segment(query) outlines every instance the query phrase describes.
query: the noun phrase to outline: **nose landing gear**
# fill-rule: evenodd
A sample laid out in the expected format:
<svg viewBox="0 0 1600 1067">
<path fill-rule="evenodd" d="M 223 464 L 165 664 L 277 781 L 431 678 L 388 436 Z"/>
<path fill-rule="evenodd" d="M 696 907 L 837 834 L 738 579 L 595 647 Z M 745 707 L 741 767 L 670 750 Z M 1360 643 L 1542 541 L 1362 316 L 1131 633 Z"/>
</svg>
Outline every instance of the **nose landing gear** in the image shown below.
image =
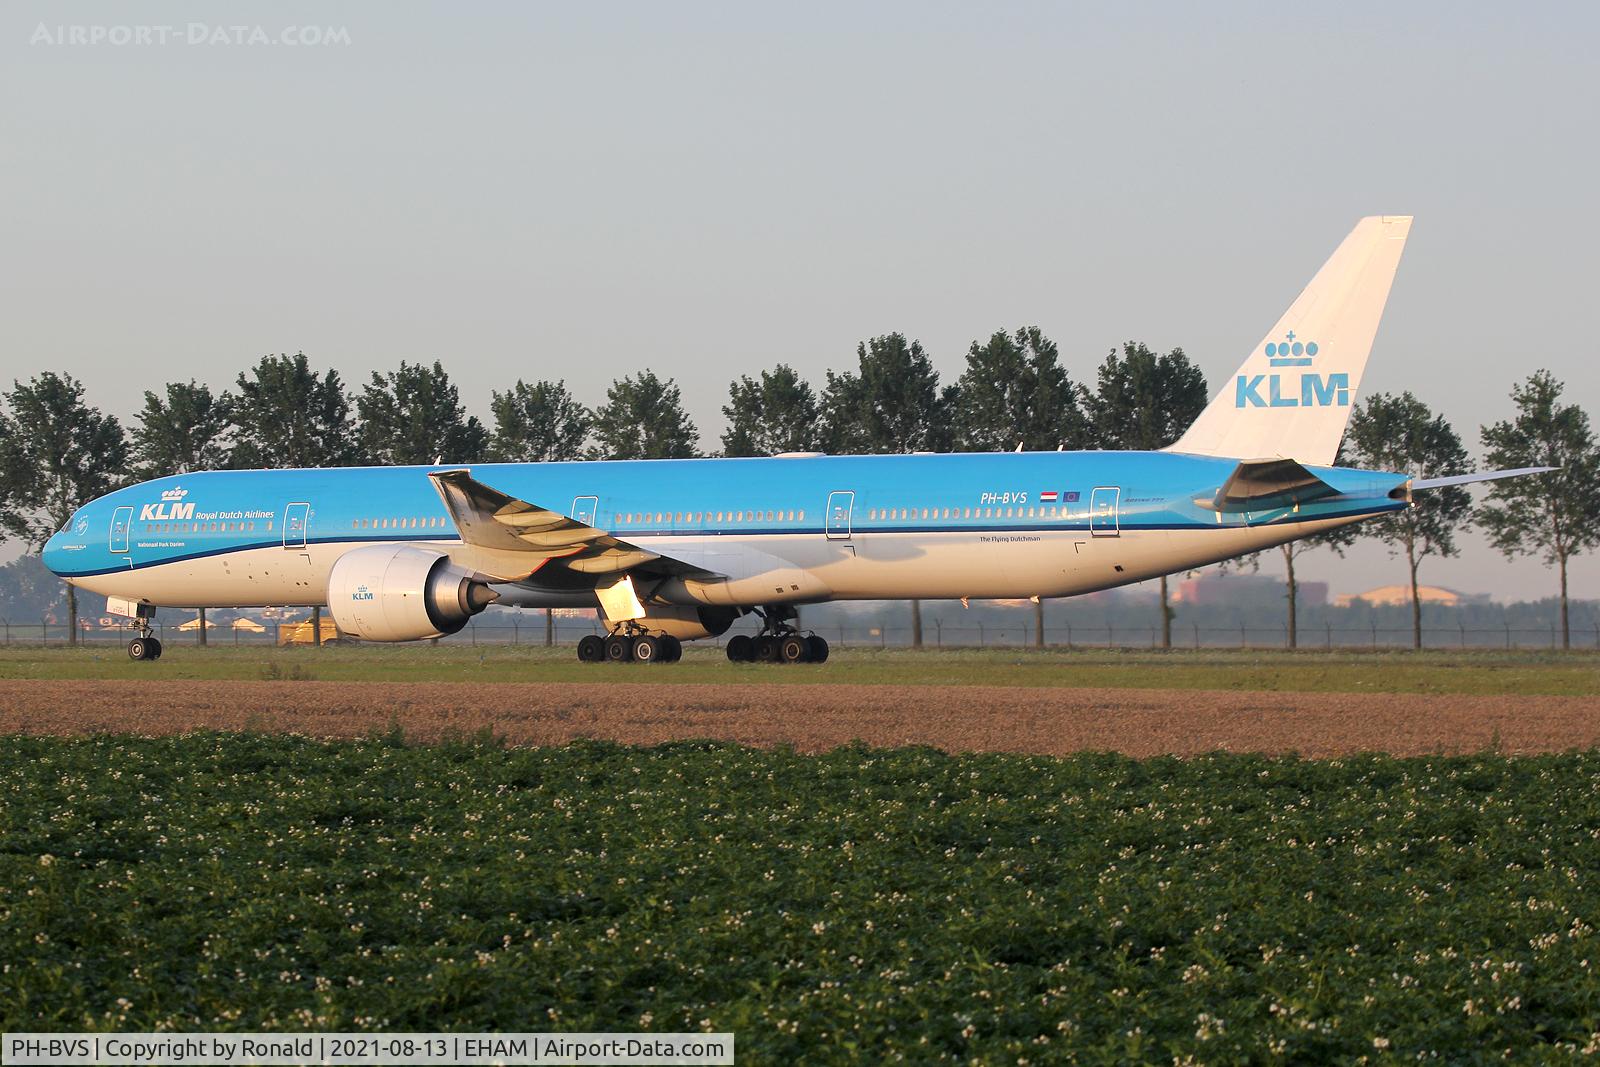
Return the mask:
<svg viewBox="0 0 1600 1067">
<path fill-rule="evenodd" d="M 153 661 L 160 658 L 162 651 L 162 642 L 154 637 L 151 623 L 155 610 L 150 604 L 113 599 L 107 602 L 113 612 L 134 619 L 138 635 L 128 643 L 128 657 L 135 662 Z"/>
<path fill-rule="evenodd" d="M 162 653 L 162 644 L 159 639 L 155 638 L 147 626 L 141 629 L 141 636 L 135 638 L 129 642 L 128 649 L 129 658 L 135 662 L 152 661 L 160 658 Z"/>
</svg>

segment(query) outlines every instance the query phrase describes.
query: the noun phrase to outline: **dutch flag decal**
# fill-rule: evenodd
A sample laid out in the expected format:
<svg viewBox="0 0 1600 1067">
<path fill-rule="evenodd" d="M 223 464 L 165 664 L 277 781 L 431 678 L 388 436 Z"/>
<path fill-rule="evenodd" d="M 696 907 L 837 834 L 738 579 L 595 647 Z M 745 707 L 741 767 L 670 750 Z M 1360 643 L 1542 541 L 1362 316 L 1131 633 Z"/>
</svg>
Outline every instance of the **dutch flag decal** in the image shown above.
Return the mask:
<svg viewBox="0 0 1600 1067">
<path fill-rule="evenodd" d="M 1039 496 L 1041 501 L 1047 503 L 1057 502 L 1059 495 L 1057 491 L 1049 490 L 1040 492 Z"/>
</svg>

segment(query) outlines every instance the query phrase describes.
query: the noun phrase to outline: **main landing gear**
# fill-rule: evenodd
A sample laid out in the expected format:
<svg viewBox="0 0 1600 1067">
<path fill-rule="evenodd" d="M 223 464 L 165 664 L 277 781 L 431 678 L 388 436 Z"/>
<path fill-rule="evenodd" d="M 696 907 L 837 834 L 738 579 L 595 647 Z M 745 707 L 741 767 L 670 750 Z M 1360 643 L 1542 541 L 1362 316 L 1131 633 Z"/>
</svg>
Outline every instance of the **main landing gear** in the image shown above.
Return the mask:
<svg viewBox="0 0 1600 1067">
<path fill-rule="evenodd" d="M 738 635 L 729 640 L 726 647 L 728 659 L 733 662 L 806 663 L 824 663 L 829 655 L 828 643 L 819 635 L 802 633 L 791 623 L 797 616 L 792 608 L 769 607 L 758 612 L 764 620 L 762 629 L 756 636 Z"/>
<path fill-rule="evenodd" d="M 578 659 L 582 662 L 642 663 L 663 662 L 675 662 L 682 657 L 682 643 L 670 634 L 652 635 L 635 624 L 629 623 L 603 638 L 597 635 L 589 635 L 580 640 L 577 650 Z"/>
</svg>

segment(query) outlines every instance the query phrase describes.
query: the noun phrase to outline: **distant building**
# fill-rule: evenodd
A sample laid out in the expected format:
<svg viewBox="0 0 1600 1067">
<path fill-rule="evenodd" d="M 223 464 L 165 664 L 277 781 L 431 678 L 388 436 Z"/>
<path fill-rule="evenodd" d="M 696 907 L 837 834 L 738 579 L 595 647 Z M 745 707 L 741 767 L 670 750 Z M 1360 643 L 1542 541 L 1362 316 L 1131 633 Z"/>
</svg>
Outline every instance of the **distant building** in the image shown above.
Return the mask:
<svg viewBox="0 0 1600 1067">
<path fill-rule="evenodd" d="M 1362 603 L 1374 606 L 1398 606 L 1411 604 L 1411 591 L 1409 585 L 1385 585 L 1359 594 L 1340 594 L 1334 599 L 1335 607 L 1349 607 Z M 1418 586 L 1418 598 L 1421 603 L 1450 607 L 1489 602 L 1489 594 L 1467 594 L 1441 587 Z"/>
<path fill-rule="evenodd" d="M 1287 595 L 1286 582 L 1278 578 L 1262 575 L 1223 575 L 1208 573 L 1177 583 L 1171 597 L 1173 602 L 1199 606 L 1222 605 L 1238 605 L 1244 602 L 1280 601 Z M 1327 603 L 1329 589 L 1327 582 L 1301 580 L 1297 585 L 1297 600 L 1300 606 L 1318 606 Z"/>
</svg>

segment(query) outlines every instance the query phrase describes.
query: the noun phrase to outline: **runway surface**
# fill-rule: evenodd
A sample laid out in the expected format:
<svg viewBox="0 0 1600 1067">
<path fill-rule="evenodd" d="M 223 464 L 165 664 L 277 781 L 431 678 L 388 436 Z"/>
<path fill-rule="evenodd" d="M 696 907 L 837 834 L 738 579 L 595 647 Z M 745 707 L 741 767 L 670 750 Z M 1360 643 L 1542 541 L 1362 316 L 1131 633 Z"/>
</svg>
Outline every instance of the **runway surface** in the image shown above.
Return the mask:
<svg viewBox="0 0 1600 1067">
<path fill-rule="evenodd" d="M 1060 754 L 1089 750 L 1122 752 L 1134 756 L 1189 755 L 1219 750 L 1330 756 L 1373 750 L 1399 754 L 1556 751 L 1600 745 L 1600 700 L 1590 697 L 1433 695 L 939 686 L 680 684 L 597 681 L 593 684 L 352 683 L 307 681 L 0 681 L 0 732 L 69 735 L 100 733 L 172 734 L 196 729 L 279 731 L 352 739 L 380 733 L 397 721 L 407 737 L 421 742 L 469 735 L 487 726 L 512 745 L 550 745 L 587 737 L 643 745 L 698 737 L 819 752 L 858 740 L 877 746 L 927 745 L 950 751 L 994 751 Z"/>
</svg>

